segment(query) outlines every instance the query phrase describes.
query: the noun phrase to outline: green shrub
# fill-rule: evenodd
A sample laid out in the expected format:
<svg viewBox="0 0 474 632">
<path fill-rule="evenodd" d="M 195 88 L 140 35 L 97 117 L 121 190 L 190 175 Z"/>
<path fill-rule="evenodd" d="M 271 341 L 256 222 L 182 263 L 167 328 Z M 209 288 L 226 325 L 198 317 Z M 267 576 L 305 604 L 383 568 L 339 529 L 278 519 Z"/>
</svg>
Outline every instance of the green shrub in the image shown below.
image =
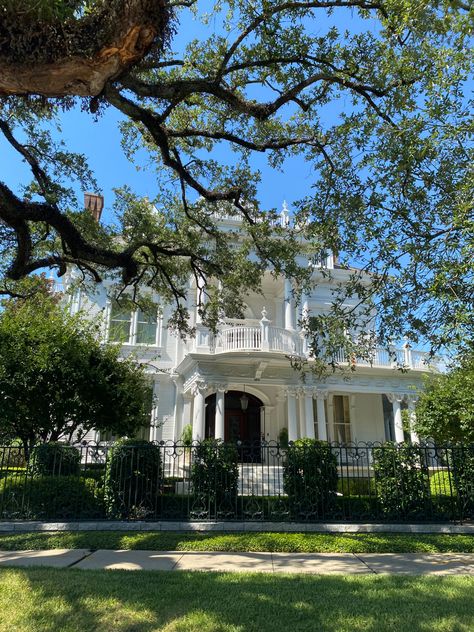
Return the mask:
<svg viewBox="0 0 474 632">
<path fill-rule="evenodd" d="M 283 476 L 284 490 L 288 496 L 290 509 L 295 519 L 312 519 L 323 516 L 330 510 L 336 496 L 338 480 L 337 459 L 328 443 L 311 439 L 301 439 L 289 444 Z"/>
<path fill-rule="evenodd" d="M 124 439 L 115 443 L 109 452 L 106 467 L 104 492 L 107 514 L 111 518 L 143 519 L 156 514 L 162 483 L 162 472 L 160 448 L 147 440 Z"/>
<path fill-rule="evenodd" d="M 430 485 L 428 468 L 423 457 L 423 450 L 414 445 L 386 442 L 383 447 L 374 448 L 373 453 L 376 490 L 379 503 L 384 516 L 391 519 L 412 518 L 424 518 L 430 516 Z"/>
<path fill-rule="evenodd" d="M 343 478 L 339 478 L 337 486 L 337 491 L 345 496 L 364 496 L 375 495 L 376 490 L 375 487 L 375 482 L 373 478 L 363 477 L 347 477 Z"/>
<path fill-rule="evenodd" d="M 283 450 L 288 448 L 289 440 L 288 430 L 286 427 L 282 427 L 278 435 L 278 442 L 280 446 Z"/>
<path fill-rule="evenodd" d="M 192 442 L 192 425 L 188 423 L 183 428 L 180 439 L 184 446 L 191 446 Z"/>
<path fill-rule="evenodd" d="M 100 519 L 105 517 L 103 497 L 94 480 L 75 476 L 49 476 L 39 477 L 17 477 L 0 480 L 0 519 L 28 519 L 32 520 L 67 519 Z"/>
<path fill-rule="evenodd" d="M 193 451 L 193 461 L 191 469 L 191 482 L 196 505 L 200 505 L 202 512 L 212 511 L 223 516 L 230 517 L 235 510 L 238 485 L 238 451 L 235 445 L 230 443 L 225 443 L 221 440 L 215 439 L 205 439 L 198 444 Z"/>
<path fill-rule="evenodd" d="M 38 445 L 32 450 L 29 463 L 29 470 L 33 476 L 67 476 L 72 475 L 77 476 L 79 472 L 81 455 L 79 450 L 72 446 L 58 442 L 50 442 Z"/>
<path fill-rule="evenodd" d="M 457 495 L 458 508 L 464 518 L 474 518 L 474 446 L 460 446 L 454 446 L 449 450 L 450 462 L 453 482 Z"/>
</svg>

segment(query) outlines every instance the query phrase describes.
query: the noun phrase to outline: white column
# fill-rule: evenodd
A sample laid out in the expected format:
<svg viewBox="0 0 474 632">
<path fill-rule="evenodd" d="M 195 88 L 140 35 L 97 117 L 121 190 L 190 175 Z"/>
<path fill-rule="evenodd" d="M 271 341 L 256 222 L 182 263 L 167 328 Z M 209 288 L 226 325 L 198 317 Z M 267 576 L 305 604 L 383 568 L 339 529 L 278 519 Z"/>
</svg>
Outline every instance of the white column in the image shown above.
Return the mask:
<svg viewBox="0 0 474 632">
<path fill-rule="evenodd" d="M 315 394 L 317 409 L 318 438 L 319 440 L 323 441 L 327 441 L 328 439 L 327 435 L 326 416 L 325 406 L 324 403 L 328 395 L 327 391 L 321 391 L 317 390 Z"/>
<path fill-rule="evenodd" d="M 225 399 L 226 385 L 216 385 L 216 398 L 215 421 L 215 438 L 224 441 L 225 437 Z"/>
<path fill-rule="evenodd" d="M 182 383 L 179 377 L 174 379 L 175 393 L 174 420 L 174 439 L 175 441 L 179 440 L 183 429 L 183 407 L 184 405 L 182 389 Z"/>
<path fill-rule="evenodd" d="M 151 413 L 151 420 L 150 427 L 151 425 L 150 436 L 150 441 L 159 441 L 159 426 L 158 413 L 159 395 L 159 391 L 160 383 L 157 379 L 153 383 L 153 401 Z"/>
<path fill-rule="evenodd" d="M 285 278 L 284 287 L 285 313 L 285 329 L 290 330 L 294 330 L 294 304 L 292 290 L 292 285 L 290 280 Z"/>
<path fill-rule="evenodd" d="M 412 443 L 419 443 L 420 441 L 419 437 L 414 429 L 414 427 L 416 420 L 416 414 L 415 409 L 417 397 L 409 395 L 408 398 L 408 407 L 410 430 L 410 438 Z"/>
<path fill-rule="evenodd" d="M 286 392 L 287 396 L 287 402 L 288 424 L 288 435 L 289 441 L 294 441 L 298 438 L 297 433 L 297 421 L 296 398 L 296 388 L 288 388 Z"/>
<path fill-rule="evenodd" d="M 327 429 L 328 441 L 334 441 L 334 400 L 334 395 L 328 392 L 327 403 Z"/>
<path fill-rule="evenodd" d="M 392 404 L 393 410 L 394 421 L 395 439 L 398 444 L 404 442 L 404 436 L 402 419 L 401 408 L 401 404 L 405 396 L 401 394 L 394 393 L 390 393 L 386 395 Z"/>
<path fill-rule="evenodd" d="M 205 393 L 207 389 L 207 384 L 203 382 L 196 382 L 191 389 L 194 396 L 193 425 L 193 429 L 192 436 L 193 440 L 199 441 L 205 438 Z"/>
<path fill-rule="evenodd" d="M 305 421 L 306 425 L 305 434 L 306 438 L 315 439 L 314 420 L 313 395 L 313 388 L 307 387 L 304 390 L 305 416 Z"/>
<path fill-rule="evenodd" d="M 305 412 L 304 393 L 302 389 L 298 389 L 298 437 L 302 438 L 306 436 Z"/>
</svg>

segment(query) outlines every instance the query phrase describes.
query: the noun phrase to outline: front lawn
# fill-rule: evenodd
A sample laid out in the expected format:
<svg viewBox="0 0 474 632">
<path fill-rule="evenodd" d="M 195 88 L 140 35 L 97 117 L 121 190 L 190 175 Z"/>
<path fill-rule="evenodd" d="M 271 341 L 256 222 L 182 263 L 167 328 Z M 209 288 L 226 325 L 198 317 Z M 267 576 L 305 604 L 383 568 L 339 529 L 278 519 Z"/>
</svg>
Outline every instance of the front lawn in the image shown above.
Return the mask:
<svg viewBox="0 0 474 632">
<path fill-rule="evenodd" d="M 94 531 L 84 532 L 43 532 L 19 533 L 0 535 L 0 550 L 15 550 L 65 548 L 166 550 L 189 551 L 232 551 L 236 552 L 257 551 L 284 552 L 311 552 L 394 553 L 417 552 L 431 553 L 442 552 L 474 553 L 474 535 L 416 534 L 347 534 L 287 533 L 263 532 L 247 533 L 185 532 L 164 531 L 158 532 Z"/>
<path fill-rule="evenodd" d="M 0 569 L 0 632 L 79 632 L 158 632 L 276 632 L 283 630 L 330 632 L 471 632 L 474 628 L 474 578 L 464 577 L 340 576 L 279 576 L 241 573 L 235 574 L 173 572 L 84 571 L 71 569 L 35 569 Z"/>
</svg>

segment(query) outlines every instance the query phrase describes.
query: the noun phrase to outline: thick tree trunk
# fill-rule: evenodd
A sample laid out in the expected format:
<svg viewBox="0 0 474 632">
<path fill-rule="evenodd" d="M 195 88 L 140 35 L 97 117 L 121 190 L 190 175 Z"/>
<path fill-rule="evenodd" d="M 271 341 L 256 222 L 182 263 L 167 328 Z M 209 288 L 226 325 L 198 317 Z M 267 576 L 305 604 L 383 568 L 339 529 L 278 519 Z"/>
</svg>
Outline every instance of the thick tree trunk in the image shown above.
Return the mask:
<svg viewBox="0 0 474 632">
<path fill-rule="evenodd" d="M 149 49 L 156 35 L 156 30 L 138 25 L 131 28 L 122 40 L 111 47 L 102 49 L 93 59 L 74 57 L 49 64 L 26 65 L 12 64 L 0 64 L 0 96 L 39 94 L 48 97 L 61 97 L 70 95 L 79 96 L 95 96 L 101 93 L 106 83 L 116 78 L 134 63 L 140 60 Z"/>
</svg>

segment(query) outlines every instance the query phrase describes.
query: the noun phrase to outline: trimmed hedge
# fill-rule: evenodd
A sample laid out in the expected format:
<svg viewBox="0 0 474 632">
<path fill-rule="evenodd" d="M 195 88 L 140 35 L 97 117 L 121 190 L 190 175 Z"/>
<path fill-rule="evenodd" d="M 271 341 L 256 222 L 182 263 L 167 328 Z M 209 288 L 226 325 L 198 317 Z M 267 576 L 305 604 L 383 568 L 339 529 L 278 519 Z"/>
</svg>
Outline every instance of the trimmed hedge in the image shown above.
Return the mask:
<svg viewBox="0 0 474 632">
<path fill-rule="evenodd" d="M 58 442 L 49 442 L 37 446 L 32 450 L 29 463 L 29 470 L 33 476 L 62 476 L 79 475 L 81 455 L 79 450 L 72 446 Z"/>
<path fill-rule="evenodd" d="M 288 496 L 290 510 L 293 518 L 299 520 L 314 519 L 328 514 L 335 501 L 338 483 L 337 457 L 332 451 L 327 442 L 310 439 L 300 439 L 289 445 L 287 452 L 287 459 L 284 468 L 283 478 L 284 490 Z"/>
<path fill-rule="evenodd" d="M 211 438 L 203 440 L 193 449 L 193 462 L 191 470 L 191 481 L 194 499 L 192 511 L 199 517 L 199 512 L 203 515 L 216 510 L 219 517 L 231 517 L 235 515 L 239 473 L 238 472 L 238 451 L 235 445 Z"/>
<path fill-rule="evenodd" d="M 474 446 L 453 446 L 450 451 L 451 458 L 452 478 L 457 495 L 457 499 L 459 508 L 465 518 L 474 518 Z"/>
<path fill-rule="evenodd" d="M 377 495 L 383 516 L 390 519 L 415 518 L 422 518 L 431 515 L 429 471 L 424 459 L 424 451 L 415 445 L 386 442 L 383 447 L 373 448 L 373 465 Z"/>
<path fill-rule="evenodd" d="M 146 440 L 124 439 L 116 442 L 109 452 L 107 462 L 104 486 L 104 494 L 107 516 L 114 519 L 145 519 L 151 515 L 156 516 L 159 503 L 163 477 L 160 451 L 159 447 Z"/>
<path fill-rule="evenodd" d="M 101 490 L 93 479 L 71 476 L 48 476 L 33 478 L 24 476 L 0 480 L 0 519 L 46 520 L 51 519 L 100 519 L 105 517 L 104 502 Z"/>
</svg>

